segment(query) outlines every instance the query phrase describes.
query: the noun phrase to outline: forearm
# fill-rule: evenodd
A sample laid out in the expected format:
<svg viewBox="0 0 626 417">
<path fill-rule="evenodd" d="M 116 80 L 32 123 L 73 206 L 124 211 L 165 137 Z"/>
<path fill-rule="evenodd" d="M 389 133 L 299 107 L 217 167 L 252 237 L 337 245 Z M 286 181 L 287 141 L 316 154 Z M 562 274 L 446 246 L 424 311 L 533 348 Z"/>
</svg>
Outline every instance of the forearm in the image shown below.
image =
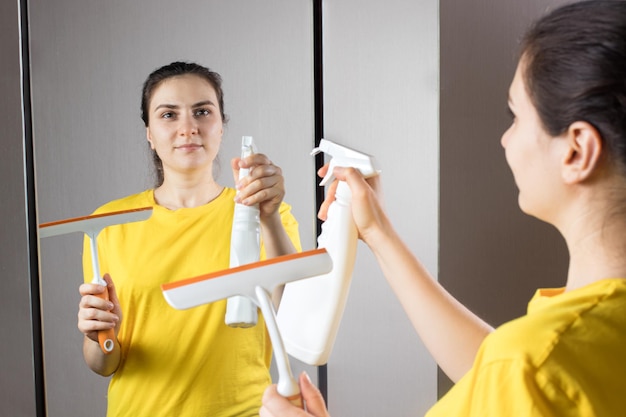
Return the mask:
<svg viewBox="0 0 626 417">
<path fill-rule="evenodd" d="M 471 367 L 479 347 L 492 328 L 449 294 L 429 273 L 403 242 L 388 222 L 385 228 L 381 228 L 370 234 L 366 241 L 376 257 L 386 278 L 402 305 L 414 327 L 424 343 L 444 372 L 454 381 L 458 381 Z"/>
<path fill-rule="evenodd" d="M 87 337 L 84 337 L 83 348 L 83 355 L 86 363 L 91 370 L 100 375 L 105 376 L 111 376 L 117 369 L 121 360 L 121 347 L 116 339 L 113 351 L 108 354 L 104 354 L 101 349 L 99 344 Z"/>
<path fill-rule="evenodd" d="M 280 214 L 277 212 L 267 218 L 261 220 L 261 232 L 265 249 L 266 257 L 269 258 L 296 253 L 296 249 L 285 229 L 283 226 Z"/>
</svg>

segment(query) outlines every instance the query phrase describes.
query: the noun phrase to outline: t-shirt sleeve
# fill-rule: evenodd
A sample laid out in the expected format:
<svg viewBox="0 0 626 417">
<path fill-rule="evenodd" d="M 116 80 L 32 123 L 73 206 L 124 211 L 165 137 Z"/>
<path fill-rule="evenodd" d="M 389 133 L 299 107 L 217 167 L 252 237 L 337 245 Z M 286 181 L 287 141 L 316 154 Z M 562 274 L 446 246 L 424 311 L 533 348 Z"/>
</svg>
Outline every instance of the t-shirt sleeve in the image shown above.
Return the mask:
<svg viewBox="0 0 626 417">
<path fill-rule="evenodd" d="M 427 413 L 425 417 L 438 417 L 442 416 L 453 417 L 498 417 L 505 416 L 528 417 L 551 416 L 555 417 L 578 416 L 580 411 L 564 392 L 559 388 L 558 384 L 551 381 L 542 373 L 520 359 L 496 361 L 482 366 L 476 371 L 472 370 L 465 376 Z"/>
</svg>

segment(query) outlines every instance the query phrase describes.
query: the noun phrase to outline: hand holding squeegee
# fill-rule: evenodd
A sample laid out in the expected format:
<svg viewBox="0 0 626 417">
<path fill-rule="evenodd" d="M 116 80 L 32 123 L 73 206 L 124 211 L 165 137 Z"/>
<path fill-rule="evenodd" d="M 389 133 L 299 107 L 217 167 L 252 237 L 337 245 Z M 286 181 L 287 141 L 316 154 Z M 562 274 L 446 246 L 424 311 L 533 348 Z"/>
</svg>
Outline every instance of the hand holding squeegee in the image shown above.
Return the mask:
<svg viewBox="0 0 626 417">
<path fill-rule="evenodd" d="M 93 283 L 105 286 L 105 292 L 98 296 L 108 301 L 108 290 L 106 290 L 107 284 L 103 279 L 100 272 L 97 249 L 97 237 L 101 230 L 109 226 L 126 223 L 140 221 L 148 219 L 152 213 L 152 207 L 147 207 L 136 209 L 106 213 L 74 218 L 40 224 L 39 229 L 39 235 L 41 238 L 66 234 L 77 232 L 83 232 L 89 237 L 91 254 L 92 265 L 94 276 L 92 282 Z M 98 336 L 100 347 L 105 354 L 109 354 L 114 349 L 115 343 L 115 335 L 113 329 L 99 331 Z"/>
</svg>

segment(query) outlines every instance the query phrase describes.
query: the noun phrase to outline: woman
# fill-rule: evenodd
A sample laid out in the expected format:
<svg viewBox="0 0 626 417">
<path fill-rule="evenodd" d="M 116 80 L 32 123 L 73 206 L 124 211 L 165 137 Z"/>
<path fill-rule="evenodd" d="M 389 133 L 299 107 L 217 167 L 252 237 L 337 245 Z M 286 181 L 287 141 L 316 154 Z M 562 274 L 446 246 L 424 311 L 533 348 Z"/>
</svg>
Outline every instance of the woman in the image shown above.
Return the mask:
<svg viewBox="0 0 626 417">
<path fill-rule="evenodd" d="M 494 330 L 456 301 L 431 278 L 394 231 L 375 194 L 377 180 L 368 185 L 354 169 L 335 169 L 336 178 L 347 181 L 353 191 L 353 213 L 361 237 L 370 247 L 421 338 L 444 371 L 457 383 L 426 415 L 430 416 L 622 416 L 626 407 L 626 261 L 626 85 L 626 1 L 593 1 L 579 2 L 557 9 L 537 22 L 524 37 L 519 63 L 509 91 L 509 106 L 514 120 L 500 141 L 518 187 L 521 210 L 555 226 L 564 237 L 571 257 L 564 288 L 538 290 L 528 305 L 528 314 Z M 293 408 L 270 387 L 265 394 L 260 416 L 328 416 L 320 394 L 304 375 L 299 378 L 309 413 Z"/>
<path fill-rule="evenodd" d="M 226 120 L 220 75 L 196 64 L 176 62 L 155 70 L 144 83 L 141 108 L 148 142 L 153 152 L 159 180 L 155 188 L 108 203 L 95 211 L 99 213 L 153 206 L 150 220 L 110 227 L 102 231 L 98 239 L 100 263 L 108 285 L 110 302 L 95 297 L 104 291 L 104 287 L 92 284 L 88 250 L 85 256 L 85 284 L 81 285 L 78 326 L 85 336 L 83 350 L 85 360 L 92 371 L 105 376 L 112 375 L 108 395 L 108 416 L 257 416 L 263 390 L 271 381 L 269 373 L 271 347 L 262 316 L 256 326 L 246 329 L 228 327 L 224 323 L 226 302 L 222 301 L 184 311 L 175 310 L 167 304 L 160 290 L 160 284 L 200 275 L 229 267 L 230 238 L 235 200 L 244 204 L 259 204 L 262 236 L 262 256 L 272 257 L 300 250 L 297 224 L 283 198 L 285 191 L 281 170 L 260 153 L 241 160 L 235 157 L 231 164 L 236 179 L 240 168 L 250 168 L 250 175 L 237 183 L 237 190 L 225 187 L 216 182 L 213 174 Z M 97 342 L 97 330 L 114 328 L 117 338 L 113 352 L 104 356 Z"/>
</svg>

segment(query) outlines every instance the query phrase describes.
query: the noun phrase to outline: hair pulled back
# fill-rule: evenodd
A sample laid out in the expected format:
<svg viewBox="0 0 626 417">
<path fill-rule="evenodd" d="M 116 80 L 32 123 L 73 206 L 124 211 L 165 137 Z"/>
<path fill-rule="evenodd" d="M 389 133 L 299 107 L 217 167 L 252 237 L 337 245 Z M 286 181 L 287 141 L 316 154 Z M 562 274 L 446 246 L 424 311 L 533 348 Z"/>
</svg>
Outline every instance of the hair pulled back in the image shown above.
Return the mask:
<svg viewBox="0 0 626 417">
<path fill-rule="evenodd" d="M 554 10 L 536 22 L 527 33 L 522 42 L 521 54 L 524 80 L 531 100 L 535 106 L 546 131 L 553 136 L 564 133 L 573 122 L 580 121 L 588 122 L 598 130 L 612 161 L 619 163 L 626 170 L 626 1 L 591 0 L 570 4 Z"/>
</svg>

